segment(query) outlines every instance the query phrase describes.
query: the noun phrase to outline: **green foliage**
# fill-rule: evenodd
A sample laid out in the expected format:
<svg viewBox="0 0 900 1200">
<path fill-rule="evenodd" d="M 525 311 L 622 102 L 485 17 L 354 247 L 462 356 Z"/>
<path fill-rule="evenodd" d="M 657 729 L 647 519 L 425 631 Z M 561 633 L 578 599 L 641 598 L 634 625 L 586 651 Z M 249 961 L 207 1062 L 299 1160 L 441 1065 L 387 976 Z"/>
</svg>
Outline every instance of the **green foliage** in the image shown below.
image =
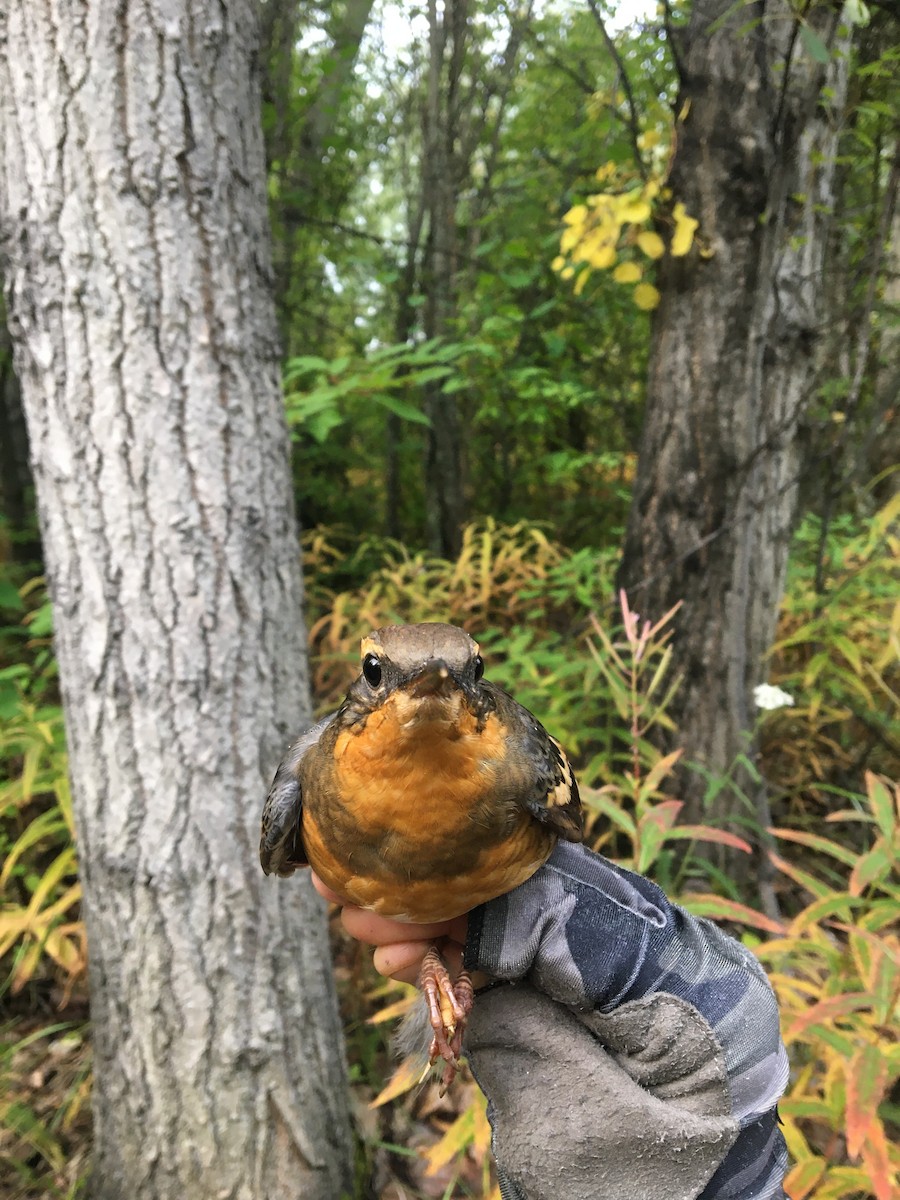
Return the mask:
<svg viewBox="0 0 900 1200">
<path fill-rule="evenodd" d="M 288 360 L 285 372 L 285 396 L 288 424 L 296 430 L 306 431 L 319 443 L 324 442 L 332 430 L 363 414 L 367 405 L 375 404 L 405 420 L 427 425 L 429 420 L 409 395 L 428 382 L 443 380 L 446 384 L 458 380 L 453 365 L 463 352 L 463 346 L 442 344 L 437 338 L 416 346 L 392 345 L 370 351 L 362 360 L 354 360 L 347 354 L 329 363 L 318 356 L 304 355 Z"/>
<path fill-rule="evenodd" d="M 787 792 L 792 823 L 818 818 L 833 788 L 859 789 L 862 766 L 893 774 L 900 759 L 900 602 L 897 597 L 897 564 L 900 547 L 897 519 L 900 514 L 899 496 L 870 520 L 856 524 L 848 516 L 837 519 L 824 534 L 820 520 L 807 516 L 798 531 L 776 643 L 772 650 L 772 678 L 795 698 L 795 706 L 772 714 L 763 726 L 762 747 L 770 779 Z"/>
<path fill-rule="evenodd" d="M 439 619 L 462 624 L 479 637 L 484 630 L 483 646 L 491 661 L 492 679 L 514 689 L 524 704 L 538 696 L 537 711 L 555 696 L 571 701 L 573 687 L 583 699 L 596 672 L 589 660 L 571 652 L 571 631 L 599 603 L 612 566 L 611 557 L 582 552 L 572 554 L 550 540 L 540 527 L 523 523 L 505 527 L 489 518 L 465 527 L 461 552 L 454 563 L 423 551 L 410 553 L 401 544 L 364 538 L 354 553 L 367 562 L 380 559 L 380 565 L 357 588 L 338 590 L 346 581 L 349 537 L 318 530 L 305 536 L 305 563 L 315 692 L 325 708 L 337 703 L 355 672 L 361 632 L 381 625 Z M 572 703 L 558 709 L 570 744 L 588 729 Z M 559 727 L 542 711 L 554 729 Z"/>
<path fill-rule="evenodd" d="M 750 845 L 732 833 L 707 826 L 677 824 L 683 803 L 665 795 L 661 788 L 680 757 L 680 750 L 663 756 L 647 736 L 655 725 L 672 728 L 667 710 L 681 681 L 670 679 L 672 622 L 677 606 L 654 624 L 641 620 L 630 608 L 624 591 L 620 595 L 622 630 L 617 638 L 592 614 L 592 625 L 596 640 L 589 645 L 616 710 L 619 741 L 628 735 L 627 755 L 615 744 L 586 764 L 580 773 L 583 778 L 606 777 L 610 782 L 583 792 L 589 812 L 588 841 L 597 851 L 643 874 L 650 874 L 670 893 L 680 892 L 685 874 L 691 870 L 690 856 L 676 855 L 670 842 L 716 842 L 750 853 Z"/>
<path fill-rule="evenodd" d="M 51 649 L 51 611 L 38 579 L 18 591 L 20 622 L 3 630 L 7 653 L 22 656 L 0 674 L 0 705 L 4 722 L 0 736 L 0 881 L 0 966 L 14 995 L 36 980 L 60 984 L 62 1004 L 86 968 L 86 941 L 79 910 L 80 895 L 62 713 L 55 699 L 55 664 Z"/>
</svg>

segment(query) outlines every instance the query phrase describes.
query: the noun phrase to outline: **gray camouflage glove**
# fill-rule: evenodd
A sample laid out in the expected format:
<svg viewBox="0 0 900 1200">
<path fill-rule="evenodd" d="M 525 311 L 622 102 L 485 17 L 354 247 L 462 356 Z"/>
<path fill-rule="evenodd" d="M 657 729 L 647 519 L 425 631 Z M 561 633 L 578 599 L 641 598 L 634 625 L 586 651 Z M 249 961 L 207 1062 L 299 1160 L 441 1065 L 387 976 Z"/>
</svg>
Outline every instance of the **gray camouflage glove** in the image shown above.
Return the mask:
<svg viewBox="0 0 900 1200">
<path fill-rule="evenodd" d="M 465 965 L 507 983 L 482 992 L 470 1018 L 465 1048 L 478 1083 L 487 1094 L 503 1200 L 782 1200 L 786 1153 L 774 1107 L 789 1077 L 774 995 L 756 958 L 717 927 L 672 905 L 658 887 L 575 844 L 559 843 L 547 864 L 522 886 L 470 913 Z"/>
</svg>

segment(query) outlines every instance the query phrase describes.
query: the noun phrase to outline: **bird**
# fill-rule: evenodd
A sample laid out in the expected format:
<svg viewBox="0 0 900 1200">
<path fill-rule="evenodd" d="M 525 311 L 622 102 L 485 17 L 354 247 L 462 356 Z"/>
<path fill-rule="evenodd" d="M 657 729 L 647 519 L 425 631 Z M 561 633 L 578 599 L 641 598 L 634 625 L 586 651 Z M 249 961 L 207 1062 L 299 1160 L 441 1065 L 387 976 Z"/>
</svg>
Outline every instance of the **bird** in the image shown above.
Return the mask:
<svg viewBox="0 0 900 1200">
<path fill-rule="evenodd" d="M 531 877 L 546 862 L 558 839 L 581 842 L 585 828 L 577 783 L 565 751 L 530 711 L 484 677 L 485 665 L 478 643 L 462 628 L 443 622 L 380 627 L 361 638 L 359 673 L 338 710 L 312 726 L 295 741 L 277 769 L 261 815 L 260 862 L 266 875 L 287 876 L 308 864 L 328 887 L 348 902 L 390 918 L 417 923 L 445 922 L 505 893 Z M 443 1060 L 445 1089 L 457 1070 L 466 1021 L 474 1000 L 472 981 L 465 970 L 453 981 L 436 944 L 425 953 L 418 981 L 428 1009 L 428 1062 Z"/>
</svg>

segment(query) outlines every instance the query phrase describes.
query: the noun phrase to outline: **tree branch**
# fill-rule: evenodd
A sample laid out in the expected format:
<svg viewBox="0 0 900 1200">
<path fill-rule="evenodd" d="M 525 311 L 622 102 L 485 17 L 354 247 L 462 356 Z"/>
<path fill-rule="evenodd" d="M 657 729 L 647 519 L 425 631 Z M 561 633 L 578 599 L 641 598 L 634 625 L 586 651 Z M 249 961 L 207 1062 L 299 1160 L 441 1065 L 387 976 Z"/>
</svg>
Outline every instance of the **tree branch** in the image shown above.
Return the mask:
<svg viewBox="0 0 900 1200">
<path fill-rule="evenodd" d="M 641 177 L 646 181 L 648 173 L 639 145 L 640 129 L 634 97 L 629 78 L 621 55 L 606 27 L 597 0 L 588 0 L 589 7 L 601 32 L 605 43 L 616 65 L 626 96 L 629 115 L 627 125 L 630 132 L 633 150 Z"/>
</svg>

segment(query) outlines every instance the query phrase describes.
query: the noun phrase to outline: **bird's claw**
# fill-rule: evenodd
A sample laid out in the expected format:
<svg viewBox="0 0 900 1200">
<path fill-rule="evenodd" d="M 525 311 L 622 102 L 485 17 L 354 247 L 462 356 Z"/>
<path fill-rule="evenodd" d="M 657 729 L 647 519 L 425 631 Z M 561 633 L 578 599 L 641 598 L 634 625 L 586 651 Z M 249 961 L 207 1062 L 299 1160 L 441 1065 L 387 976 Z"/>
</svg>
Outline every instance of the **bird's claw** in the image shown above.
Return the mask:
<svg viewBox="0 0 900 1200">
<path fill-rule="evenodd" d="M 429 1056 L 431 1066 L 440 1058 L 445 1062 L 441 1090 L 442 1095 L 453 1081 L 458 1067 L 466 1021 L 473 1005 L 474 991 L 469 975 L 464 970 L 453 982 L 436 947 L 431 947 L 424 956 L 420 977 L 420 985 L 425 996 L 433 1034 Z"/>
</svg>

